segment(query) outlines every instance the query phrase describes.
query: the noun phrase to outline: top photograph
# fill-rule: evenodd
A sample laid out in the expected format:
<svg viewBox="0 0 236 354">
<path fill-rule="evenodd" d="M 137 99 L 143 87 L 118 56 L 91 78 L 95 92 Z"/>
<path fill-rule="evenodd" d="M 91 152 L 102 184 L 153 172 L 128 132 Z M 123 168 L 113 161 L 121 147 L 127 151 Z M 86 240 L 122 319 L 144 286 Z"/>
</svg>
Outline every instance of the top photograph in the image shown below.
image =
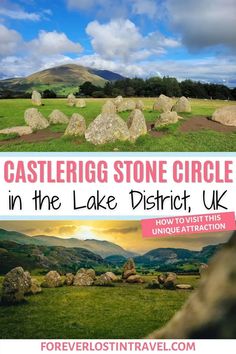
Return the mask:
<svg viewBox="0 0 236 354">
<path fill-rule="evenodd" d="M 236 4 L 236 0 L 187 0 L 61 0 L 55 1 L 37 0 L 0 0 L 0 152 L 175 152 L 236 152 Z"/>
</svg>

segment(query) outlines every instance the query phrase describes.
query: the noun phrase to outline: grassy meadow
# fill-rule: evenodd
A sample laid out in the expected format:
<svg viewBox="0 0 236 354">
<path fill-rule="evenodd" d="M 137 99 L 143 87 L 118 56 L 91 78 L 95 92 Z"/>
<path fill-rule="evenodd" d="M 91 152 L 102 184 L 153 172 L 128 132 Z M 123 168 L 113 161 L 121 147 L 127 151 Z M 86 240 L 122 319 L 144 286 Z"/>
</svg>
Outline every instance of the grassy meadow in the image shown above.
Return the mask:
<svg viewBox="0 0 236 354">
<path fill-rule="evenodd" d="M 185 119 L 178 123 L 162 130 L 161 136 L 155 136 L 151 134 L 138 138 L 135 143 L 127 142 L 118 142 L 97 146 L 87 143 L 84 137 L 63 137 L 66 125 L 55 125 L 48 128 L 49 132 L 62 133 L 57 137 L 50 137 L 50 133 L 47 140 L 30 142 L 19 140 L 14 141 L 15 136 L 6 136 L 0 135 L 0 151 L 12 151 L 16 152 L 29 151 L 45 152 L 46 151 L 55 152 L 92 151 L 90 152 L 103 151 L 143 151 L 154 151 L 159 152 L 168 151 L 172 152 L 176 151 L 183 152 L 188 151 L 192 152 L 197 151 L 235 151 L 236 141 L 236 132 L 218 132 L 207 129 L 203 129 L 196 131 L 180 132 L 181 124 L 195 116 L 211 116 L 216 109 L 225 105 L 231 105 L 236 103 L 232 101 L 208 100 L 191 99 L 192 113 L 179 114 Z M 43 99 L 45 105 L 38 108 L 46 118 L 55 109 L 59 109 L 69 116 L 76 112 L 81 114 L 86 118 L 87 125 L 94 120 L 101 110 L 101 108 L 105 101 L 104 99 L 86 99 L 88 107 L 84 108 L 68 107 L 65 99 Z M 25 125 L 24 118 L 24 111 L 32 106 L 30 99 L 17 99 L 3 100 L 0 100 L 0 129 L 21 125 Z M 155 98 L 144 98 L 145 108 L 144 113 L 147 123 L 154 123 L 158 116 L 158 112 L 151 111 Z M 127 120 L 130 112 L 125 112 L 120 114 L 123 119 Z M 3 144 L 2 140 L 5 140 Z"/>
<path fill-rule="evenodd" d="M 42 338 L 49 339 L 127 339 L 136 339 L 143 338 L 154 330 L 163 326 L 181 307 L 192 292 L 185 290 L 168 290 L 146 289 L 146 284 L 138 284 L 116 283 L 114 287 L 65 287 L 49 289 L 43 289 L 42 293 L 27 297 L 27 302 L 16 306 L 0 306 L 0 339 L 38 339 Z M 196 287 L 198 280 L 197 276 L 178 276 L 178 283 L 188 283 Z M 155 276 L 146 276 L 146 281 L 150 281 Z M 34 277 L 41 281 L 43 277 Z M 0 284 L 4 278 L 0 277 Z"/>
</svg>

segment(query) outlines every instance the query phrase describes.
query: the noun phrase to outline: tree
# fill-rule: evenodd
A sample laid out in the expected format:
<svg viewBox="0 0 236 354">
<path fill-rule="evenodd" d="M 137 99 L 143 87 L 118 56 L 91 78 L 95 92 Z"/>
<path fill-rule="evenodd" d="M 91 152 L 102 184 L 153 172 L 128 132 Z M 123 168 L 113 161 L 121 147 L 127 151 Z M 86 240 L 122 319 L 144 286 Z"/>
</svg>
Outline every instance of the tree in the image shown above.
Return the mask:
<svg viewBox="0 0 236 354">
<path fill-rule="evenodd" d="M 43 91 L 42 96 L 44 98 L 56 98 L 57 96 L 57 94 L 52 90 L 47 89 Z"/>
<path fill-rule="evenodd" d="M 80 87 L 80 94 L 87 96 L 91 96 L 94 91 L 98 91 L 99 89 L 99 88 L 92 84 L 93 83 L 86 81 L 88 82 L 83 83 Z"/>
</svg>

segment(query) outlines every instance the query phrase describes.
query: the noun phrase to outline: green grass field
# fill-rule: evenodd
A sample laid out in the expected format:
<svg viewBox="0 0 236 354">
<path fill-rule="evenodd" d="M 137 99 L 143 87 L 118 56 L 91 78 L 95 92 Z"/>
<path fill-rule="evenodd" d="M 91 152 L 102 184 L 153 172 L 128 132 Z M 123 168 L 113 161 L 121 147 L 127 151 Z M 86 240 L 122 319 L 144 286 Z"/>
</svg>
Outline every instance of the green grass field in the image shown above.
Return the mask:
<svg viewBox="0 0 236 354">
<path fill-rule="evenodd" d="M 165 129 L 163 136 L 152 136 L 149 134 L 138 139 L 135 143 L 125 142 L 117 142 L 100 146 L 95 146 L 87 142 L 84 137 L 78 138 L 68 137 L 50 138 L 46 141 L 24 142 L 17 142 L 9 139 L 9 143 L 0 144 L 0 151 L 34 151 L 43 152 L 48 151 L 53 152 L 92 151 L 90 152 L 103 151 L 114 151 L 114 149 L 121 151 L 155 151 L 159 152 L 168 151 L 172 152 L 175 151 L 235 151 L 236 141 L 236 132 L 231 132 L 223 133 L 205 129 L 192 132 L 181 132 L 180 127 L 184 120 L 170 129 Z M 38 109 L 47 117 L 53 109 L 59 109 L 69 116 L 76 112 L 82 114 L 85 118 L 88 125 L 100 112 L 105 99 L 87 99 L 87 107 L 82 109 L 73 107 L 67 107 L 65 99 L 44 99 L 44 105 Z M 32 107 L 30 99 L 12 99 L 10 100 L 0 100 L 0 129 L 21 125 L 25 125 L 24 120 L 24 111 L 28 108 Z M 180 114 L 187 120 L 194 116 L 211 116 L 214 110 L 222 106 L 236 104 L 236 102 L 230 102 L 215 100 L 191 100 L 192 110 L 192 114 Z M 152 111 L 152 106 L 155 99 L 144 98 L 145 108 L 144 114 L 147 122 L 154 122 L 158 116 L 158 113 Z M 62 125 L 58 125 L 47 128 L 54 132 L 64 133 L 66 126 Z M 126 112 L 120 115 L 126 120 L 130 113 Z M 6 140 L 6 137 L 0 136 L 0 140 Z"/>
<path fill-rule="evenodd" d="M 43 289 L 43 293 L 36 295 L 27 297 L 27 303 L 15 306 L 0 307 L 0 338 L 5 339 L 9 338 L 14 339 L 38 339 L 40 338 L 51 339 L 134 339 L 143 338 L 154 330 L 163 326 L 175 313 L 183 304 L 192 291 L 146 289 L 146 284 L 132 284 L 116 283 L 114 287 L 66 287 L 50 289 Z M 196 286 L 198 281 L 196 276 L 178 276 L 178 283 L 184 282 Z M 150 280 L 155 277 L 145 277 Z M 0 278 L 1 283 L 3 278 Z"/>
</svg>

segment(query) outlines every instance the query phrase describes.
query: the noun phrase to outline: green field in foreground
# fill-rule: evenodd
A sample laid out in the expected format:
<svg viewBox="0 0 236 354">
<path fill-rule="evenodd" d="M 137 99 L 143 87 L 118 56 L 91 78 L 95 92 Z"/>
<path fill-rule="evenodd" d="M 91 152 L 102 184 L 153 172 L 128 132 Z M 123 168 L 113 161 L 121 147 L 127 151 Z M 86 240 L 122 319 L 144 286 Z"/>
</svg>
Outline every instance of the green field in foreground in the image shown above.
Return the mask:
<svg viewBox="0 0 236 354">
<path fill-rule="evenodd" d="M 27 297 L 27 303 L 15 306 L 10 306 L 6 307 L 0 306 L 0 338 L 5 339 L 9 338 L 36 339 L 40 338 L 51 339 L 134 339 L 143 338 L 154 330 L 163 326 L 181 307 L 191 293 L 191 291 L 178 290 L 168 290 L 146 289 L 146 284 L 132 284 L 116 283 L 114 287 L 66 287 L 50 289 L 43 289 L 43 293 L 36 295 Z M 178 283 L 188 283 L 196 286 L 198 280 L 196 276 L 178 276 Z M 153 275 L 149 280 L 154 279 Z"/>
<path fill-rule="evenodd" d="M 24 142 L 20 141 L 9 140 L 0 145 L 0 151 L 53 151 L 58 152 L 63 151 L 67 152 L 76 151 L 114 151 L 114 149 L 121 151 L 180 151 L 235 151 L 236 141 L 236 132 L 230 132 L 224 133 L 203 129 L 198 131 L 188 132 L 181 132 L 180 127 L 184 120 L 177 125 L 164 130 L 163 136 L 153 136 L 149 134 L 138 139 L 135 143 L 125 142 L 117 142 L 100 146 L 95 146 L 87 142 L 84 137 L 78 138 L 60 136 L 56 138 L 49 137 L 47 141 Z M 82 114 L 85 118 L 88 125 L 100 112 L 105 99 L 87 99 L 87 107 L 82 109 L 74 107 L 67 107 L 65 99 L 46 99 L 42 101 L 46 104 L 39 109 L 47 118 L 53 109 L 58 109 L 70 116 L 75 112 Z M 24 125 L 24 111 L 28 108 L 32 107 L 30 99 L 12 99 L 10 100 L 0 100 L 0 129 L 20 125 Z M 186 121 L 194 116 L 211 116 L 216 109 L 225 105 L 231 105 L 236 103 L 232 101 L 229 102 L 217 100 L 197 100 L 191 99 L 192 110 L 192 114 L 180 114 Z M 145 98 L 143 100 L 145 104 L 145 109 L 144 113 L 147 122 L 154 123 L 158 116 L 158 112 L 152 112 L 152 106 L 155 99 Z M 49 127 L 49 131 L 63 133 L 66 127 L 65 125 L 57 125 Z M 129 112 L 121 113 L 122 118 L 127 119 Z M 10 137 L 0 136 L 0 141 Z"/>
</svg>

